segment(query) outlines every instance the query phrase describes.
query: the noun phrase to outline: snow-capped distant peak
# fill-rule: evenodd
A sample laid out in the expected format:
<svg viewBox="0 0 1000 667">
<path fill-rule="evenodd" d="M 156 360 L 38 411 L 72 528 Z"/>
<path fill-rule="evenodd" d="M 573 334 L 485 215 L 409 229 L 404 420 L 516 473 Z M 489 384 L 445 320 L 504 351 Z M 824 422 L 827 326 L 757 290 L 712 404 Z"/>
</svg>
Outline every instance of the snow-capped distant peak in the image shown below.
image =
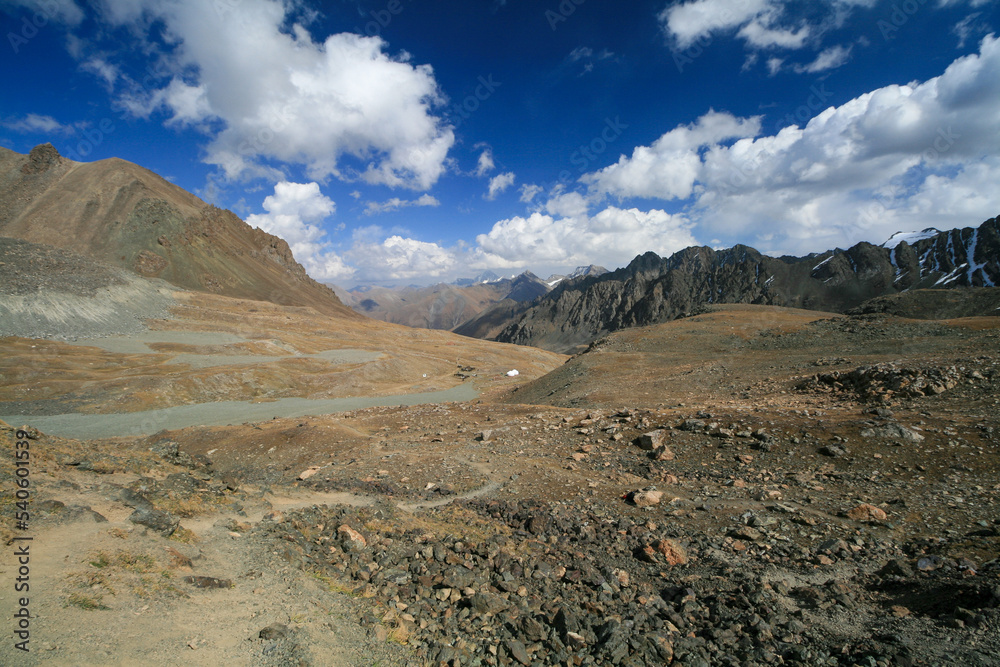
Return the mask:
<svg viewBox="0 0 1000 667">
<path fill-rule="evenodd" d="M 895 232 L 887 241 L 882 244 L 883 248 L 892 249 L 904 241 L 911 245 L 920 240 L 933 237 L 941 232 L 935 228 L 927 228 L 921 231 L 903 232 Z"/>
</svg>

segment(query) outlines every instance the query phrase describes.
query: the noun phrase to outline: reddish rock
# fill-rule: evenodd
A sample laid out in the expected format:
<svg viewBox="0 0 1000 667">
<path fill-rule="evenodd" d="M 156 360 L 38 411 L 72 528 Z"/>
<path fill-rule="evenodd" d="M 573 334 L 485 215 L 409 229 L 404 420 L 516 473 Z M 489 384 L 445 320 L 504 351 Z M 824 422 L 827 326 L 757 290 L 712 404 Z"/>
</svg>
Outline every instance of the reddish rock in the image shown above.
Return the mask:
<svg viewBox="0 0 1000 667">
<path fill-rule="evenodd" d="M 346 524 L 340 526 L 337 531 L 340 536 L 346 541 L 357 547 L 367 547 L 367 542 L 363 535 Z"/>
<path fill-rule="evenodd" d="M 664 563 L 670 566 L 683 565 L 688 562 L 687 556 L 685 551 L 681 545 L 675 541 L 670 539 L 664 539 L 641 548 L 637 554 L 640 559 L 652 563 Z"/>
<path fill-rule="evenodd" d="M 884 521 L 888 518 L 886 512 L 879 508 L 867 503 L 863 503 L 852 509 L 847 512 L 848 518 L 857 521 Z"/>
</svg>

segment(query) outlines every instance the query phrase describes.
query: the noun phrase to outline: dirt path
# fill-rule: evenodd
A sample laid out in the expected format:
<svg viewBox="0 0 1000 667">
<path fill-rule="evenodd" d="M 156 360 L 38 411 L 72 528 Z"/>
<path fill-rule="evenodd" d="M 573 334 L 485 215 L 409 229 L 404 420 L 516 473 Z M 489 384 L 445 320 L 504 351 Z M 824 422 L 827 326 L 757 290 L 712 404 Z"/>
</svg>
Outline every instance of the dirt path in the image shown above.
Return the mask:
<svg viewBox="0 0 1000 667">
<path fill-rule="evenodd" d="M 166 539 L 127 521 L 128 508 L 106 505 L 111 521 L 98 523 L 88 517 L 73 523 L 43 526 L 31 543 L 31 652 L 15 651 L 7 641 L 0 648 L 0 663 L 13 666 L 26 665 L 124 666 L 147 665 L 286 665 L 307 657 L 314 664 L 342 666 L 407 663 L 401 647 L 372 639 L 355 619 L 349 598 L 284 561 L 272 546 L 236 529 L 236 521 L 259 520 L 269 508 L 261 502 L 244 518 L 231 513 L 213 514 L 181 522 L 198 538 L 189 544 Z M 275 510 L 334 503 L 365 504 L 371 501 L 346 494 L 315 493 L 296 497 L 271 497 Z M 198 588 L 183 581 L 190 575 L 231 581 L 230 588 Z M 260 639 L 261 629 L 278 623 L 291 629 L 288 638 Z M 0 615 L 12 619 L 15 609 L 9 595 L 0 600 Z M 13 576 L 8 559 L 1 574 L 6 582 Z M 104 608 L 84 609 L 82 599 Z"/>
<path fill-rule="evenodd" d="M 181 521 L 194 538 L 188 543 L 166 539 L 127 520 L 133 509 L 100 494 L 100 485 L 61 495 L 67 505 L 87 505 L 109 520 L 98 522 L 89 514 L 69 523 L 43 523 L 31 543 L 31 651 L 26 654 L 3 645 L 3 665 L 122 665 L 291 665 L 303 658 L 334 667 L 379 664 L 407 664 L 404 648 L 372 638 L 358 624 L 348 598 L 282 559 L 280 548 L 250 536 L 250 526 L 282 513 L 318 505 L 371 506 L 377 498 L 348 493 L 281 489 L 245 506 L 242 515 L 232 511 L 209 514 Z M 396 503 L 400 510 L 413 512 L 497 492 L 504 484 L 489 465 L 461 459 L 489 478 L 491 482 L 465 493 L 431 501 Z M 232 583 L 230 588 L 199 588 L 184 581 L 184 577 L 208 577 Z M 260 639 L 260 630 L 277 623 L 292 629 L 289 638 Z M 15 603 L 6 595 L 0 604 L 0 615 L 12 619 Z M 5 580 L 15 574 L 6 562 L 0 574 Z"/>
</svg>

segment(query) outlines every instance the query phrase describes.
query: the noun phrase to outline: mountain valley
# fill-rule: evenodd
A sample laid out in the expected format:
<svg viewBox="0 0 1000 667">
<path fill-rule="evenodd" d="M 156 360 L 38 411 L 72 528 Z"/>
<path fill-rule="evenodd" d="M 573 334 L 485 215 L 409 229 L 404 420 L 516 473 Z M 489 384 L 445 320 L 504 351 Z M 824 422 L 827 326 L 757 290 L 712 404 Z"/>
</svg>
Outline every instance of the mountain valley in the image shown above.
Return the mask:
<svg viewBox="0 0 1000 667">
<path fill-rule="evenodd" d="M 0 468 L 6 549 L 30 543 L 31 595 L 0 597 L 0 613 L 9 619 L 30 606 L 30 651 L 0 648 L 4 665 L 686 665 L 996 665 L 1000 647 L 1000 302 L 996 218 L 978 226 L 802 258 L 769 258 L 749 248 L 691 248 L 665 260 L 651 253 L 612 273 L 571 278 L 519 301 L 491 283 L 349 293 L 371 299 L 380 315 L 407 319 L 411 327 L 366 317 L 306 274 L 283 243 L 128 162 L 72 163 L 44 146 L 26 156 L 0 151 Z M 499 343 L 441 330 L 469 314 L 468 329 L 511 340 Z M 18 576 L 18 562 L 7 557 L 0 568 L 6 586 Z"/>
</svg>

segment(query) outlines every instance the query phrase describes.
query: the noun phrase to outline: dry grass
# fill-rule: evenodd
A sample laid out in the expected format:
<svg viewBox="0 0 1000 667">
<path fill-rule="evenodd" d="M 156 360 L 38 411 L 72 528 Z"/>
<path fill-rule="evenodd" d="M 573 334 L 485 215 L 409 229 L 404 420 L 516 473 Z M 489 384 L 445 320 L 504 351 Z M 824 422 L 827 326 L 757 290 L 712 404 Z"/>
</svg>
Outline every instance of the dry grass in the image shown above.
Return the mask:
<svg viewBox="0 0 1000 667">
<path fill-rule="evenodd" d="M 151 554 L 122 549 L 112 550 L 98 550 L 89 553 L 85 561 L 87 569 L 69 573 L 66 581 L 73 589 L 65 599 L 65 606 L 75 606 L 88 610 L 110 609 L 104 602 L 105 595 L 143 598 L 166 597 L 181 597 L 186 595 L 174 583 L 173 574 L 167 569 Z"/>
</svg>

